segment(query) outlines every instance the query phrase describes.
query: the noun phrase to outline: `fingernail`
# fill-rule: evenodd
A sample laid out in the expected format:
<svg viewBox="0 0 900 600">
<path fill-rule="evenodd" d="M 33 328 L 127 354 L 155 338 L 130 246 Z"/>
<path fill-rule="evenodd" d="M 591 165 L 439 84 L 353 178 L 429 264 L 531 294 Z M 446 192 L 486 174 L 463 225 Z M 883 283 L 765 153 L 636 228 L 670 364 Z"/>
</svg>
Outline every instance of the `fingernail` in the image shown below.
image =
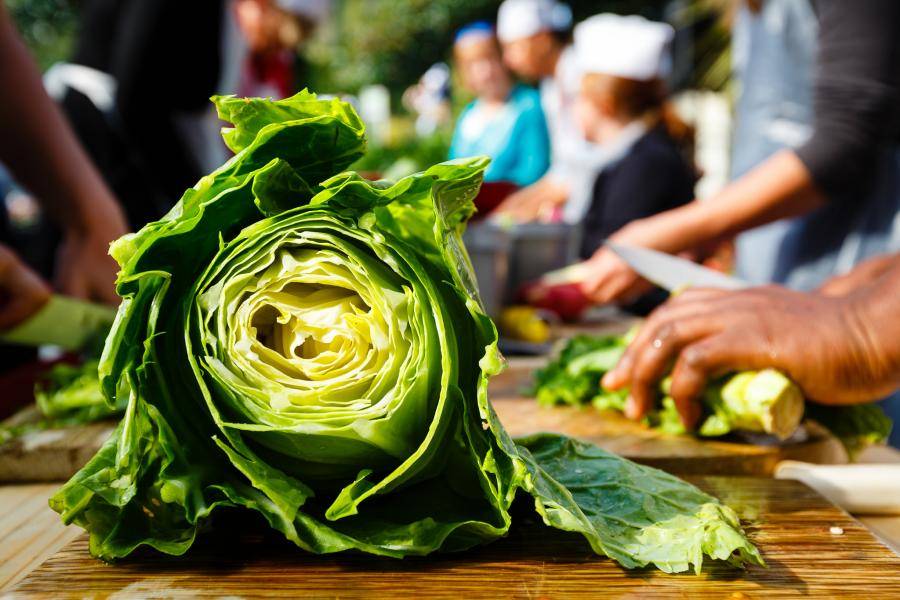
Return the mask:
<svg viewBox="0 0 900 600">
<path fill-rule="evenodd" d="M 628 396 L 626 400 L 625 408 L 624 412 L 626 417 L 630 419 L 635 420 L 639 417 L 639 409 L 636 401 L 632 396 Z"/>
<path fill-rule="evenodd" d="M 687 430 L 691 431 L 695 428 L 700 417 L 700 411 L 698 406 L 692 404 L 690 410 L 689 408 L 688 414 L 680 415 L 682 423 Z"/>
<path fill-rule="evenodd" d="M 618 382 L 619 378 L 617 371 L 613 370 L 608 372 L 602 377 L 601 382 L 602 387 L 610 390 L 615 389 Z"/>
</svg>

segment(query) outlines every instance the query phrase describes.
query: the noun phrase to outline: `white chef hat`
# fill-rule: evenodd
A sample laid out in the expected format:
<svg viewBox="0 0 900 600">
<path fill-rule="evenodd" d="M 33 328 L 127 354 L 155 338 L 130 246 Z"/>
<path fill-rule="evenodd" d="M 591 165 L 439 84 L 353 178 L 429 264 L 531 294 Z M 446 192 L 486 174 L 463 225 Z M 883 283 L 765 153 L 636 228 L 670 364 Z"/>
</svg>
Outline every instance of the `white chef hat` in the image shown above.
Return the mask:
<svg viewBox="0 0 900 600">
<path fill-rule="evenodd" d="M 497 36 L 503 42 L 508 42 L 523 38 L 529 37 L 543 31 L 565 31 L 572 25 L 572 13 L 569 5 L 553 0 L 505 0 L 499 9 L 497 23 Z"/>
<path fill-rule="evenodd" d="M 328 17 L 332 3 L 331 0 L 276 0 L 276 5 L 284 11 L 304 17 L 316 23 L 323 21 Z"/>
<path fill-rule="evenodd" d="M 577 25 L 574 30 L 574 46 L 579 66 L 584 73 L 595 73 L 611 75 L 641 81 L 667 77 L 671 71 L 670 45 L 674 36 L 674 29 L 668 24 L 651 21 L 639 16 L 623 16 L 612 14 L 600 14 L 589 18 Z"/>
</svg>

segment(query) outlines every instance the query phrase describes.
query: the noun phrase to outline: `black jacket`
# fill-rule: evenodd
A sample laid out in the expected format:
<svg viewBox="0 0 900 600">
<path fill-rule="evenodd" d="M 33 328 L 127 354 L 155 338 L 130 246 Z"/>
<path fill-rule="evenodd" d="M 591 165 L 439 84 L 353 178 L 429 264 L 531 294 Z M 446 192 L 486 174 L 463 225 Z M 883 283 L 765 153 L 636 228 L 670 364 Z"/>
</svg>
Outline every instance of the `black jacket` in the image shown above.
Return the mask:
<svg viewBox="0 0 900 600">
<path fill-rule="evenodd" d="M 663 128 L 657 127 L 638 139 L 626 155 L 617 162 L 603 170 L 597 177 L 593 190 L 593 199 L 584 221 L 584 233 L 580 253 L 583 258 L 588 258 L 601 246 L 606 238 L 633 220 L 647 217 L 682 205 L 693 200 L 696 173 Z"/>
</svg>

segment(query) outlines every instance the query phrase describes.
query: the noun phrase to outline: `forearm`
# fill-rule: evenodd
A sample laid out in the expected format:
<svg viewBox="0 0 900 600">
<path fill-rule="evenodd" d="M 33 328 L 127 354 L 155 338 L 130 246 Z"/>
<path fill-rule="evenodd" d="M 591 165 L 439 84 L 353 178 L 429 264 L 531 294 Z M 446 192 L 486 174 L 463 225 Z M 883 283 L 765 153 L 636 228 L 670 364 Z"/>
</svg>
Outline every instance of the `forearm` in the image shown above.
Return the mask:
<svg viewBox="0 0 900 600">
<path fill-rule="evenodd" d="M 715 197 L 704 201 L 697 201 L 640 221 L 639 225 L 644 231 L 642 237 L 654 239 L 654 248 L 671 253 L 687 251 L 707 243 L 728 238 L 747 230 L 781 219 L 807 214 L 824 203 L 824 198 L 817 190 L 806 168 L 792 151 L 781 151 L 728 186 Z"/>
<path fill-rule="evenodd" d="M 892 142 L 897 133 L 896 108 L 900 78 L 896 67 L 900 54 L 900 44 L 896 32 L 900 24 L 900 4 L 894 0 L 859 0 L 852 2 L 837 0 L 814 0 L 819 24 L 818 45 L 813 92 L 814 119 L 812 137 L 796 151 L 822 191 L 831 198 L 838 198 L 859 190 L 868 183 L 875 171 L 879 149 Z"/>
<path fill-rule="evenodd" d="M 0 138 L 0 160 L 10 168 L 17 180 L 34 193 L 50 215 L 69 233 L 85 234 L 101 223 L 107 226 L 111 222 L 124 223 L 118 204 L 82 149 L 60 111 L 44 92 L 40 76 L 27 51 L 15 31 L 6 9 L 0 3 L 0 87 L 5 90 L 4 100 L 0 105 L 0 124 L 4 133 Z"/>
</svg>

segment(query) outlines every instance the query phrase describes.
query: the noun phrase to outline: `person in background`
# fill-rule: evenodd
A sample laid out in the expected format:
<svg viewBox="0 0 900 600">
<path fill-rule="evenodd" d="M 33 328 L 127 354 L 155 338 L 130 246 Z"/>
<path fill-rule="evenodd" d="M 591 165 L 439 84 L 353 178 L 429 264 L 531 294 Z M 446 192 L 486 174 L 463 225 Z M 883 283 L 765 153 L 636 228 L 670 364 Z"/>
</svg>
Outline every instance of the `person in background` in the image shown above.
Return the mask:
<svg viewBox="0 0 900 600">
<path fill-rule="evenodd" d="M 639 16 L 605 14 L 592 17 L 576 26 L 574 33 L 576 55 L 583 74 L 577 112 L 580 127 L 587 139 L 604 146 L 610 160 L 597 177 L 593 187 L 592 200 L 585 217 L 580 256 L 587 258 L 600 248 L 607 237 L 632 221 L 683 205 L 693 199 L 696 171 L 692 165 L 692 130 L 679 119 L 670 105 L 664 80 L 670 70 L 669 48 L 674 32 L 670 25 L 649 21 Z"/>
<path fill-rule="evenodd" d="M 79 29 L 70 62 L 55 64 L 43 77 L 49 94 L 61 104 L 80 140 L 123 205 L 133 229 L 162 216 L 205 172 L 194 150 L 192 136 L 188 131 L 190 119 L 206 111 L 219 79 L 221 36 L 225 0 L 88 0 L 82 5 Z"/>
<path fill-rule="evenodd" d="M 808 141 L 813 129 L 813 71 L 816 55 L 818 23 L 810 0 L 741 0 L 734 3 L 736 7 L 732 29 L 732 57 L 733 77 L 741 84 L 736 86 L 735 107 L 735 125 L 732 138 L 731 179 L 737 179 L 776 153 L 786 148 L 798 148 Z M 793 226 L 790 219 L 784 219 L 740 234 L 736 240 L 736 274 L 744 280 L 757 285 L 774 281 L 779 247 Z"/>
<path fill-rule="evenodd" d="M 812 290 L 830 276 L 843 273 L 867 257 L 900 249 L 900 102 L 900 36 L 900 3 L 889 0 L 864 0 L 853 4 L 834 0 L 816 0 L 811 2 L 818 20 L 818 49 L 813 88 L 814 119 L 810 138 L 796 149 L 786 148 L 775 153 L 714 196 L 627 225 L 612 236 L 615 241 L 673 253 L 695 250 L 704 245 L 780 219 L 794 218 L 775 252 L 759 252 L 761 257 L 773 255 L 772 280 L 797 289 Z M 640 277 L 608 249 L 600 249 L 585 265 L 582 289 L 598 303 L 621 300 L 633 294 L 640 285 Z"/>
<path fill-rule="evenodd" d="M 449 66 L 445 63 L 441 62 L 434 64 L 426 70 L 417 83 L 406 89 L 402 98 L 404 106 L 412 113 L 416 114 L 415 131 L 419 137 L 427 137 L 432 135 L 451 119 L 450 98 L 450 85 L 451 75 Z"/>
<path fill-rule="evenodd" d="M 493 29 L 489 23 L 479 22 L 462 28 L 457 34 L 454 46 L 454 57 L 466 89 L 477 97 L 462 112 L 457 123 L 449 153 L 451 159 L 487 154 L 492 160 L 484 176 L 487 182 L 506 181 L 522 187 L 535 183 L 546 171 L 549 164 L 549 140 L 538 92 L 523 85 L 514 83 L 503 64 L 499 46 Z"/>
<path fill-rule="evenodd" d="M 736 291 L 693 289 L 676 296 L 649 316 L 617 366 L 602 379 L 608 389 L 630 389 L 625 414 L 633 419 L 641 419 L 652 404 L 658 381 L 672 368 L 670 391 L 685 427 L 693 428 L 701 412 L 698 400 L 709 378 L 734 371 L 776 368 L 795 380 L 810 401 L 840 405 L 877 401 L 900 387 L 900 255 L 888 255 L 866 261 L 848 274 L 829 281 L 815 293 L 803 293 L 773 286 Z M 890 442 L 900 447 L 900 432 L 895 425 Z"/>
<path fill-rule="evenodd" d="M 62 231 L 55 269 L 55 286 L 60 292 L 80 298 L 115 303 L 119 300 L 115 293 L 116 263 L 108 254 L 109 243 L 128 232 L 126 222 L 118 202 L 85 153 L 59 109 L 45 92 L 37 69 L 15 29 L 4 3 L 0 1 L 0 86 L 4 91 L 0 107 L 0 160 L 17 180 L 33 194 Z M 7 255 L 4 261 L 7 286 L 29 279 L 9 276 L 19 270 Z M 4 287 L 4 307 L 15 306 L 18 290 Z"/>
<path fill-rule="evenodd" d="M 674 30 L 667 24 L 648 21 L 642 17 L 605 14 L 589 18 L 574 29 L 574 44 L 578 63 L 584 73 L 577 108 L 579 125 L 587 139 L 602 145 L 607 155 L 607 161 L 594 182 L 591 200 L 583 222 L 580 252 L 581 259 L 589 258 L 601 247 L 607 237 L 629 223 L 686 204 L 693 199 L 697 175 L 693 163 L 693 131 L 678 117 L 669 103 L 665 82 L 671 63 L 669 52 Z M 665 300 L 667 293 L 655 288 L 624 307 L 629 312 L 645 314 Z"/>
<path fill-rule="evenodd" d="M 297 92 L 296 73 L 298 47 L 311 36 L 317 24 L 327 17 L 330 7 L 330 0 L 234 0 L 233 5 L 234 18 L 247 48 L 246 55 L 242 61 L 236 93 L 241 96 L 283 98 Z"/>
<path fill-rule="evenodd" d="M 536 183 L 510 196 L 497 210 L 521 221 L 562 219 L 571 223 L 579 223 L 589 202 L 591 182 L 605 159 L 600 148 L 584 139 L 575 121 L 575 106 L 580 87 L 581 77 L 568 33 L 572 24 L 572 15 L 569 6 L 554 0 L 507 0 L 499 7 L 497 31 L 502 47 L 504 60 L 514 73 L 526 80 L 540 82 L 541 103 L 546 117 L 551 143 L 551 164 L 549 172 Z"/>
</svg>

